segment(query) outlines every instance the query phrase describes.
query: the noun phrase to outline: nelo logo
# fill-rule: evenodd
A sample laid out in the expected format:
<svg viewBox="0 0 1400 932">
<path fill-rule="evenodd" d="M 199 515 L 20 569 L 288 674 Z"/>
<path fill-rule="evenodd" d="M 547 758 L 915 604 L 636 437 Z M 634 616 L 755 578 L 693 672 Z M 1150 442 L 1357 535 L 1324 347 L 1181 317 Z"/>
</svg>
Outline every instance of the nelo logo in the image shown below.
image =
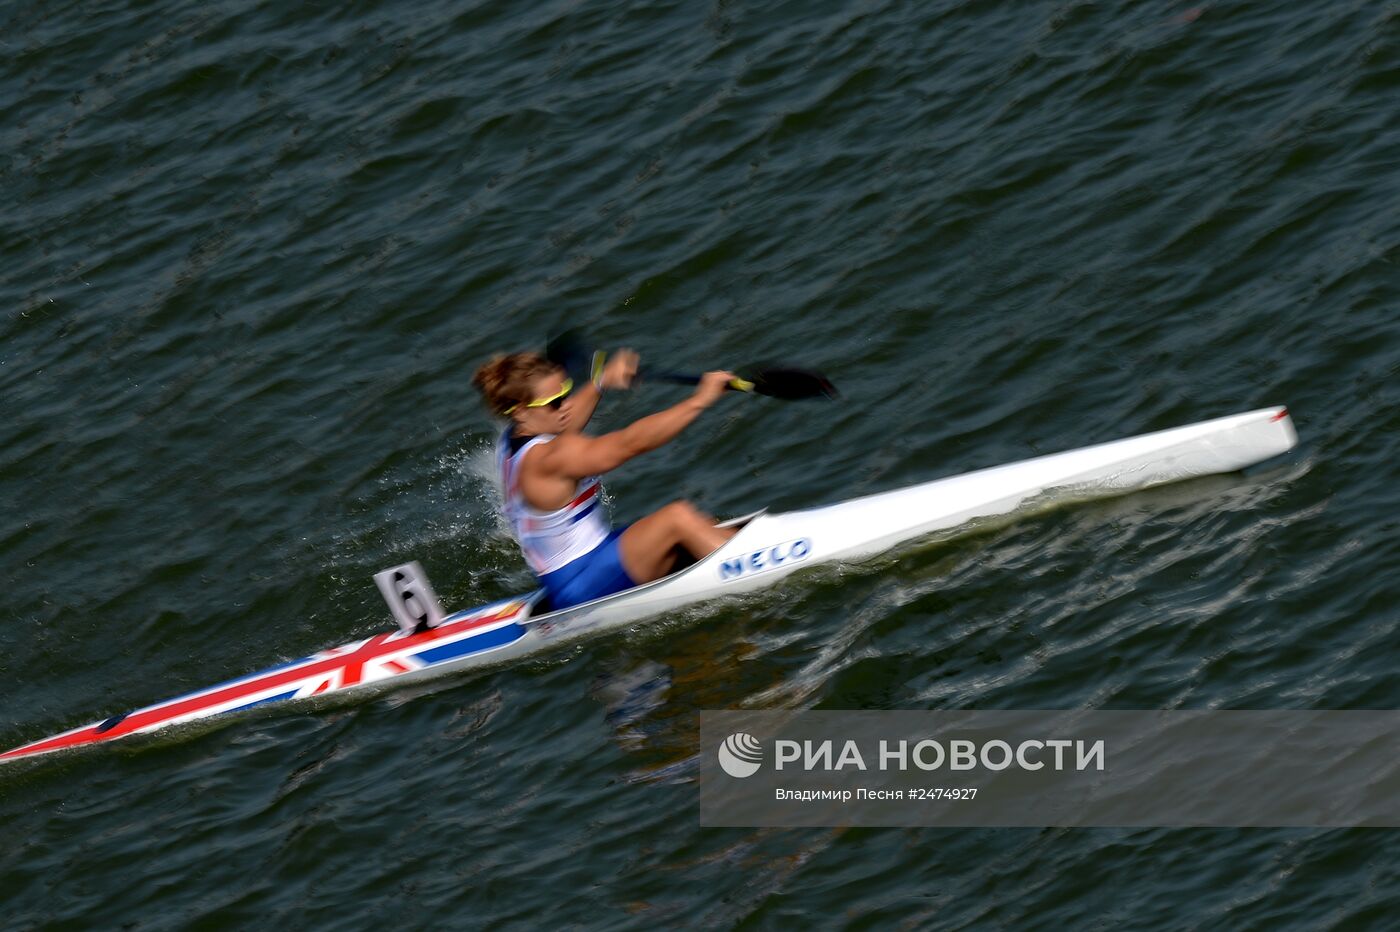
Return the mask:
<svg viewBox="0 0 1400 932">
<path fill-rule="evenodd" d="M 718 749 L 718 759 L 721 767 L 730 777 L 743 778 L 751 776 L 760 769 L 763 755 L 761 743 L 754 737 L 746 733 L 734 733 L 724 740 Z"/>
<path fill-rule="evenodd" d="M 719 566 L 719 576 L 722 582 L 775 569 L 785 564 L 801 560 L 807 557 L 812 551 L 812 544 L 810 538 L 799 538 L 722 561 Z"/>
</svg>

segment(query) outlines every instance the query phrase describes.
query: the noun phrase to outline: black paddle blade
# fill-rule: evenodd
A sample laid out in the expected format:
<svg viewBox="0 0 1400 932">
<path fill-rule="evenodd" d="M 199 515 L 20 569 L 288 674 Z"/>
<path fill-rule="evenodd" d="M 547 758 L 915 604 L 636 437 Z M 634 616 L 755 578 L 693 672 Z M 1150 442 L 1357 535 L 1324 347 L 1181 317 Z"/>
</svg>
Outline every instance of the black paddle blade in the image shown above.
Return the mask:
<svg viewBox="0 0 1400 932">
<path fill-rule="evenodd" d="M 747 381 L 753 383 L 752 392 L 782 400 L 802 400 L 812 398 L 835 399 L 839 394 L 831 381 L 821 374 L 812 371 L 776 366 L 764 366 L 738 374 Z"/>
<path fill-rule="evenodd" d="M 578 329 L 570 329 L 551 338 L 546 345 L 545 355 L 548 360 L 563 368 L 575 380 L 587 381 L 591 374 L 593 349 L 586 341 Z"/>
</svg>

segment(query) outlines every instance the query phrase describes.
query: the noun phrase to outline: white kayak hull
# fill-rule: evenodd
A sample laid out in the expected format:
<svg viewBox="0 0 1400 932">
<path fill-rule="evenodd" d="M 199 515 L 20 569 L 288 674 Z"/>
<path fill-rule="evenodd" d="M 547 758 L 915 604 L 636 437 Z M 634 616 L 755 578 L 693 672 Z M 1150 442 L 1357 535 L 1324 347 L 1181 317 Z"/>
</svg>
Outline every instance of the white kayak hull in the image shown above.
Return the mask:
<svg viewBox="0 0 1400 932">
<path fill-rule="evenodd" d="M 729 594 L 761 588 L 802 567 L 829 561 L 854 561 L 880 554 L 899 544 L 983 519 L 1015 513 L 1050 495 L 1058 501 L 1103 498 L 1189 478 L 1237 471 L 1289 451 L 1298 438 L 1285 408 L 1271 408 L 995 467 L 806 510 L 780 514 L 758 513 L 722 548 L 686 570 L 660 581 L 535 620 L 551 634 L 627 624 L 647 616 Z"/>
<path fill-rule="evenodd" d="M 452 615 L 436 628 L 416 634 L 386 633 L 0 753 L 0 760 L 21 758 L 114 739 L 267 704 L 411 682 L 517 658 L 590 633 L 621 626 L 718 597 L 760 589 L 801 568 L 825 562 L 858 560 L 880 554 L 899 544 L 986 518 L 1015 514 L 1041 501 L 1101 498 L 1189 478 L 1240 470 L 1289 451 L 1298 438 L 1285 408 L 1269 408 L 987 469 L 811 509 L 781 514 L 760 513 L 728 523 L 742 525 L 738 533 L 715 553 L 669 577 L 562 611 L 538 613 L 544 599 L 540 591 Z"/>
</svg>

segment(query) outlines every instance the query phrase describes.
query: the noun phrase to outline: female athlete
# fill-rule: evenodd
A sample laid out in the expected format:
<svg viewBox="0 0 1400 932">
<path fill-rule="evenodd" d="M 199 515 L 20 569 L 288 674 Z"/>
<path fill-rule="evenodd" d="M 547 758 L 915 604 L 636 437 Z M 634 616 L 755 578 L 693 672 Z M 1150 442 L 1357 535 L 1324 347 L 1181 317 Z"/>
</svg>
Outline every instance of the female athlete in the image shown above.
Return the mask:
<svg viewBox="0 0 1400 932">
<path fill-rule="evenodd" d="M 668 443 L 724 394 L 734 374 L 724 371 L 706 372 L 691 397 L 613 432 L 593 437 L 582 432 L 605 389 L 628 389 L 636 373 L 638 354 L 623 349 L 614 355 L 590 383 L 575 387 L 563 369 L 536 352 L 497 355 L 478 370 L 473 379 L 491 413 L 510 419 L 498 442 L 497 458 L 504 495 L 503 509 L 528 562 L 547 592 L 553 609 L 561 609 L 660 578 L 672 571 L 685 555 L 697 561 L 716 549 L 737 531 L 715 526 L 714 519 L 680 499 L 625 527 L 612 530 L 601 507 L 601 476 L 639 455 Z"/>
</svg>

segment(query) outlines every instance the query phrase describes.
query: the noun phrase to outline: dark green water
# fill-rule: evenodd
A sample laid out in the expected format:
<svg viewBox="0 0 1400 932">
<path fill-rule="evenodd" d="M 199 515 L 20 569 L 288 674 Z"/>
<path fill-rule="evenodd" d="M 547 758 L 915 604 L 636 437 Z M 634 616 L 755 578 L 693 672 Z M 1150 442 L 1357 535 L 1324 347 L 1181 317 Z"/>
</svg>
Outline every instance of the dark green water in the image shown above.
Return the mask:
<svg viewBox="0 0 1400 932">
<path fill-rule="evenodd" d="M 846 397 L 827 409 L 730 398 L 671 447 L 618 471 L 609 485 L 621 521 L 682 494 L 721 514 L 798 507 L 1275 403 L 1291 406 L 1304 446 L 1270 468 L 1070 509 L 921 549 L 870 568 L 815 572 L 743 603 L 663 620 L 516 666 L 335 708 L 240 719 L 215 730 L 62 757 L 0 771 L 0 924 L 16 928 L 277 928 L 827 925 L 857 928 L 1381 928 L 1400 912 L 1400 838 L 1387 831 L 700 830 L 695 711 L 722 708 L 1397 708 L 1400 487 L 1400 3 L 1099 2 L 605 3 L 149 2 L 9 4 L 0 13 L 0 505 L 0 746 L 9 746 L 380 630 L 387 618 L 370 574 L 416 557 L 454 609 L 528 589 L 529 573 L 495 520 L 488 451 L 492 429 L 468 384 L 478 362 L 571 323 L 666 367 L 703 368 L 778 356 L 826 368 Z M 607 400 L 599 425 L 619 425 L 678 396 L 659 388 Z"/>
</svg>

